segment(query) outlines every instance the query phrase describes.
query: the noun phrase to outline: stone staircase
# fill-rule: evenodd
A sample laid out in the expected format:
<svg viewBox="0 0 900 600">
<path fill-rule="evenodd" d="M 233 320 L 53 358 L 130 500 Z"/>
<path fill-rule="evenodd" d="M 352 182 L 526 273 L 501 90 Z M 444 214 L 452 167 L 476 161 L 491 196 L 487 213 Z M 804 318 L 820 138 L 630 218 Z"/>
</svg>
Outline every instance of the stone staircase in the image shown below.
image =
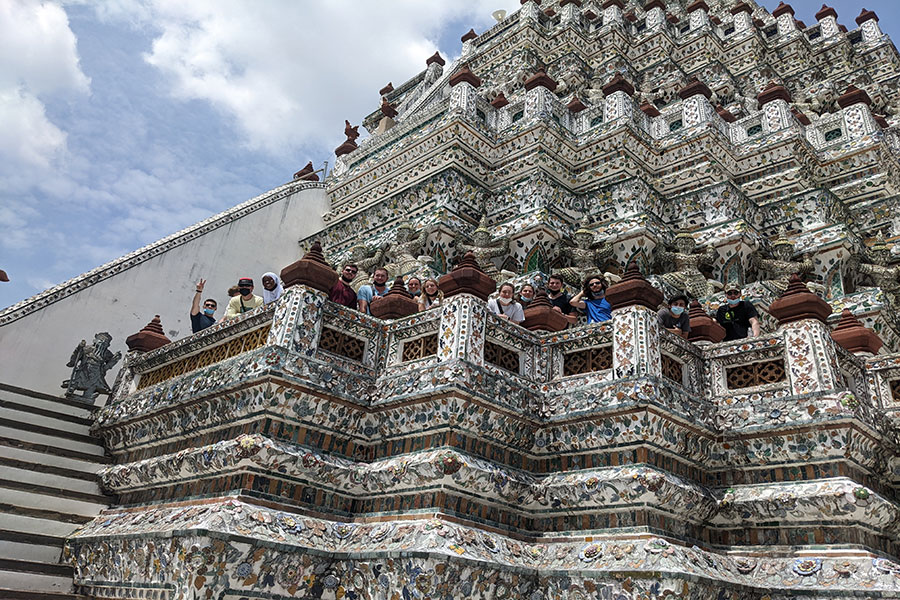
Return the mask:
<svg viewBox="0 0 900 600">
<path fill-rule="evenodd" d="M 72 567 L 61 562 L 63 544 L 67 536 L 111 504 L 113 499 L 101 493 L 95 473 L 110 461 L 100 442 L 90 436 L 91 409 L 82 403 L 0 383 L 0 599 L 55 600 L 85 598 L 74 593 Z"/>
</svg>

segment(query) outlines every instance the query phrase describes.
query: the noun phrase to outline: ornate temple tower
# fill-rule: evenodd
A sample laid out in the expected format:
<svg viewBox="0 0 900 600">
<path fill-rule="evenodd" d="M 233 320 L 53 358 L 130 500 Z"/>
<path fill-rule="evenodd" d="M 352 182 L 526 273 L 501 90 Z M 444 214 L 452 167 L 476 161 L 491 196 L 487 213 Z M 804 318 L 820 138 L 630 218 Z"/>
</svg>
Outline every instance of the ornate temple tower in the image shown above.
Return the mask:
<svg viewBox="0 0 900 600">
<path fill-rule="evenodd" d="M 330 203 L 323 230 L 301 240 L 310 253 L 291 267 L 280 301 L 152 351 L 132 350 L 95 428 L 117 461 L 102 472 L 105 490 L 119 500 L 70 539 L 66 550 L 85 593 L 115 598 L 641 598 L 748 599 L 900 597 L 900 523 L 897 409 L 900 398 L 900 341 L 897 323 L 900 276 L 889 245 L 898 230 L 898 53 L 867 10 L 848 31 L 827 6 L 806 27 L 784 3 L 771 14 L 751 1 L 522 0 L 522 8 L 487 31 L 463 35 L 461 57 L 449 64 L 437 54 L 408 83 L 383 88 L 380 108 L 362 120 L 371 135 L 362 141 L 349 122 L 334 171 L 324 182 Z M 591 268 L 610 274 L 611 321 L 554 332 L 518 327 L 486 311 L 485 300 L 498 279 L 541 280 L 558 268 L 576 280 Z M 447 297 L 438 308 L 396 318 L 376 318 L 329 302 L 327 290 L 338 276 L 325 262 L 387 263 L 392 276 L 438 276 Z M 721 344 L 709 317 L 727 284 L 739 284 L 761 312 L 761 336 Z M 655 310 L 663 296 L 685 291 L 697 302 L 690 311 L 696 332 L 688 341 L 659 327 Z"/>
</svg>

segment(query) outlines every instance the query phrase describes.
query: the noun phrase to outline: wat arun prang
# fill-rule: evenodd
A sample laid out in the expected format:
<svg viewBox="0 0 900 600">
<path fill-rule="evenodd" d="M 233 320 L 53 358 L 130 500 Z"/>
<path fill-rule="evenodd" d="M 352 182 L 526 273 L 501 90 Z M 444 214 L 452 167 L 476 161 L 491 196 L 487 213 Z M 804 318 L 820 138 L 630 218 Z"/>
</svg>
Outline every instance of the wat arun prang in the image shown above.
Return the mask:
<svg viewBox="0 0 900 600">
<path fill-rule="evenodd" d="M 325 181 L 332 202 L 325 231 L 303 242 L 311 252 L 284 272 L 288 289 L 277 303 L 157 349 L 135 338 L 111 400 L 95 425 L 118 463 L 104 471 L 104 485 L 120 502 L 69 540 L 67 552 L 84 592 L 108 598 L 651 598 L 742 599 L 900 597 L 897 410 L 900 394 L 900 340 L 897 329 L 900 271 L 890 242 L 898 233 L 898 54 L 871 11 L 840 25 L 835 11 L 824 6 L 806 26 L 787 4 L 770 13 L 751 2 L 525 1 L 521 9 L 482 34 L 464 34 L 460 59 L 449 65 L 435 54 L 419 76 L 381 91 L 381 106 L 361 123 L 373 134 L 360 142 L 350 122 L 334 171 Z M 532 279 L 558 269 L 576 275 L 592 266 L 622 277 L 609 291 L 613 320 L 561 331 L 527 330 L 486 312 L 484 299 L 499 278 Z M 323 290 L 338 276 L 328 267 L 351 257 L 370 268 L 382 260 L 399 274 L 438 275 L 448 297 L 439 309 L 384 320 L 334 305 Z M 723 301 L 722 287 L 736 281 L 761 312 L 762 336 L 724 343 L 706 313 Z M 654 308 L 666 296 L 682 289 L 696 296 L 689 341 L 659 329 Z M 398 287 L 389 305 L 401 315 L 410 301 Z"/>
</svg>

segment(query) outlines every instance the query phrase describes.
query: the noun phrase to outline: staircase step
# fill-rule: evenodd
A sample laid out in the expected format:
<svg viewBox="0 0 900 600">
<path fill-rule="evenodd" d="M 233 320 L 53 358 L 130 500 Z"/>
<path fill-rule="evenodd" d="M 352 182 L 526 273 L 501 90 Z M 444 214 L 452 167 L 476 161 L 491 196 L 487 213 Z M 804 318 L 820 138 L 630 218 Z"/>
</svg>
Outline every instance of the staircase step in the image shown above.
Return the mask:
<svg viewBox="0 0 900 600">
<path fill-rule="evenodd" d="M 5 502 L 0 504 L 0 515 L 9 516 L 29 517 L 30 518 L 71 524 L 76 527 L 90 521 L 96 515 L 82 515 L 59 511 L 46 508 L 22 506 Z"/>
<path fill-rule="evenodd" d="M 7 510 L 3 510 L 3 505 L 0 505 L 0 530 L 5 530 L 17 532 L 28 532 L 32 534 L 65 539 L 89 519 L 85 517 L 75 517 L 76 522 L 64 521 L 52 517 L 54 513 L 46 514 L 50 511 L 44 511 L 42 516 L 35 516 L 10 512 L 14 507 L 6 505 Z"/>
<path fill-rule="evenodd" d="M 73 568 L 69 565 L 0 558 L 0 586 L 7 589 L 64 593 L 69 593 L 73 591 Z M 9 596 L 1 595 L 4 599 Z"/>
<path fill-rule="evenodd" d="M 64 514 L 69 513 L 83 517 L 94 517 L 111 504 L 111 499 L 106 497 L 72 492 L 64 492 L 27 484 L 18 484 L 5 480 L 0 480 L 0 495 L 6 503 L 18 507 L 27 509 L 48 510 Z M 26 514 L 19 511 L 17 514 Z M 47 490 L 55 492 L 51 494 Z"/>
<path fill-rule="evenodd" d="M 89 454 L 45 444 L 40 444 L 26 441 L 0 437 L 0 456 L 9 459 L 41 464 L 91 473 L 96 473 L 106 464 L 112 463 L 112 459 L 104 455 Z"/>
<path fill-rule="evenodd" d="M 71 450 L 85 454 L 92 454 L 98 456 L 104 455 L 105 449 L 92 438 L 75 434 L 68 434 L 62 431 L 24 423 L 16 423 L 0 418 L 0 438 L 6 438 L 10 440 L 19 440 L 34 444 Z"/>
<path fill-rule="evenodd" d="M 102 494 L 95 475 L 91 478 L 73 477 L 68 477 L 54 473 L 49 473 L 37 468 L 31 468 L 31 463 L 17 462 L 11 465 L 7 460 L 0 458 L 0 467 L 2 467 L 3 477 L 26 484 L 32 484 L 49 487 L 53 487 L 63 490 L 98 495 Z M 79 475 L 92 475 L 74 472 Z M 37 467 L 41 465 L 32 465 Z"/>
<path fill-rule="evenodd" d="M 0 399 L 0 419 L 4 420 L 49 428 L 90 437 L 91 420 L 83 418 L 33 407 Z"/>
<path fill-rule="evenodd" d="M 50 538 L 57 540 L 51 544 L 42 544 L 14 541 L 3 539 L 3 535 L 7 533 L 0 531 L 0 558 L 23 560 L 38 562 L 57 563 L 61 560 L 64 539 Z"/>
<path fill-rule="evenodd" d="M 100 408 L 77 400 L 71 400 L 61 396 L 56 396 L 3 383 L 0 383 L 0 399 L 9 400 L 62 413 L 85 418 L 91 418 L 92 414 Z"/>
<path fill-rule="evenodd" d="M 5 589 L 0 582 L 0 597 L 4 600 L 92 600 L 85 596 L 73 593 L 42 592 L 38 591 Z"/>
</svg>

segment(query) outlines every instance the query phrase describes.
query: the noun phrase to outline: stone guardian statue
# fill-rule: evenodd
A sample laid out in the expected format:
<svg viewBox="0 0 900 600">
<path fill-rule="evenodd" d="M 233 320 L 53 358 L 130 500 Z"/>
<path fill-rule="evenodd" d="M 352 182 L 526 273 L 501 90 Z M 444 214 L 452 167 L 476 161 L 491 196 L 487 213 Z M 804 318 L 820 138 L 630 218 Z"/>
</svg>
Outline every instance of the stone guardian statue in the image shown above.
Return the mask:
<svg viewBox="0 0 900 600">
<path fill-rule="evenodd" d="M 112 353 L 108 348 L 112 338 L 108 332 L 95 333 L 93 344 L 87 345 L 83 339 L 73 352 L 67 366 L 73 368 L 71 377 L 64 381 L 61 387 L 66 389 L 65 397 L 71 399 L 78 399 L 92 404 L 99 394 L 111 394 L 111 389 L 105 380 L 105 375 L 121 358 L 121 352 Z M 80 396 L 77 391 L 83 392 Z"/>
</svg>

